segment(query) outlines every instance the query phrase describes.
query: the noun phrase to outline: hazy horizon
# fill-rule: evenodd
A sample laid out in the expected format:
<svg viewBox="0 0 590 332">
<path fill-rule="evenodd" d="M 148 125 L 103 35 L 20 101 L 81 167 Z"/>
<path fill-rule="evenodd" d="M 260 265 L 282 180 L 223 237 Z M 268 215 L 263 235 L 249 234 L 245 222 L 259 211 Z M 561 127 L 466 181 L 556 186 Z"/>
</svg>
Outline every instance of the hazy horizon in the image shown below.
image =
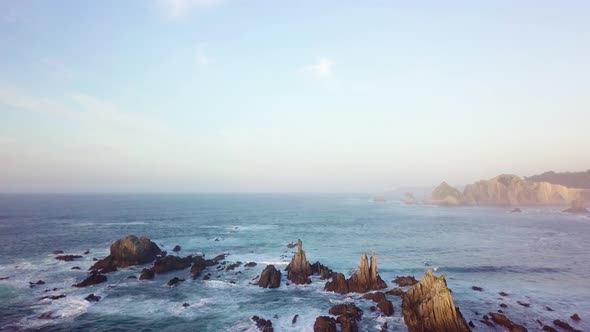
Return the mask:
<svg viewBox="0 0 590 332">
<path fill-rule="evenodd" d="M 380 192 L 401 187 L 432 187 L 443 181 L 459 186 L 505 173 L 528 176 L 549 171 L 584 171 L 590 168 L 590 132 L 587 127 L 590 116 L 590 20 L 590 3 L 582 1 L 497 1 L 490 3 L 424 1 L 410 4 L 377 1 L 360 5 L 332 1 L 240 2 L 228 0 L 158 0 L 82 2 L 0 1 L 0 192 Z"/>
</svg>

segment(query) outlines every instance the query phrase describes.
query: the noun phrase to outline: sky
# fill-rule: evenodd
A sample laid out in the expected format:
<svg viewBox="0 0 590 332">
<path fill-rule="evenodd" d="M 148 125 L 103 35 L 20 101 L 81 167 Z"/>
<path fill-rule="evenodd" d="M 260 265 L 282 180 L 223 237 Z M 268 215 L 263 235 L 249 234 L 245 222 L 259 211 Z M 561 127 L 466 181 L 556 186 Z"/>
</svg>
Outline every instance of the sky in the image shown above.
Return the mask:
<svg viewBox="0 0 590 332">
<path fill-rule="evenodd" d="M 504 173 L 527 176 L 547 171 L 580 171 L 590 167 L 590 1 L 305 1 L 172 0 L 112 1 L 58 1 L 0 0 L 0 192 L 374 192 L 408 186 L 433 186 L 444 180 L 457 186 Z"/>
</svg>

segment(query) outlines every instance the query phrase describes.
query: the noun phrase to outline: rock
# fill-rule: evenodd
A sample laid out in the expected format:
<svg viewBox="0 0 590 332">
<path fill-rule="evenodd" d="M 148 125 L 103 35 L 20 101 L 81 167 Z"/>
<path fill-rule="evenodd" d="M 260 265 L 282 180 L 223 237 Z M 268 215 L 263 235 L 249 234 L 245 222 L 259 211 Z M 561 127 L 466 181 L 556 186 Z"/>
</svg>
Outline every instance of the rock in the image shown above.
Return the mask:
<svg viewBox="0 0 590 332">
<path fill-rule="evenodd" d="M 481 292 L 482 290 L 483 292 L 483 288 L 476 286 L 472 286 L 472 290 Z"/>
<path fill-rule="evenodd" d="M 518 304 L 525 307 L 530 307 L 530 304 L 529 303 L 525 303 L 520 301 L 517 301 Z"/>
<path fill-rule="evenodd" d="M 102 296 L 97 296 L 93 294 L 88 295 L 85 299 L 86 301 L 91 302 L 96 302 L 100 301 L 101 297 Z"/>
<path fill-rule="evenodd" d="M 296 324 L 297 320 L 299 315 L 296 314 L 296 316 L 295 314 L 292 320 L 292 323 L 293 325 Z"/>
<path fill-rule="evenodd" d="M 144 268 L 141 272 L 139 279 L 140 280 L 150 280 L 154 279 L 155 275 L 153 268 Z"/>
<path fill-rule="evenodd" d="M 500 303 L 499 307 L 500 306 L 502 308 L 507 308 L 507 305 L 504 303 Z"/>
<path fill-rule="evenodd" d="M 449 332 L 453 331 L 460 332 L 470 331 L 469 327 L 458 309 L 455 307 L 451 292 L 448 288 L 444 276 L 437 277 L 432 274 L 432 270 L 428 270 L 419 282 L 408 290 L 404 296 L 402 302 L 402 309 L 404 321 L 407 325 L 410 332 L 419 331 L 444 331 Z"/>
<path fill-rule="evenodd" d="M 490 327 L 494 328 L 494 324 L 486 320 L 480 320 L 480 322 Z"/>
<path fill-rule="evenodd" d="M 211 260 L 217 263 L 221 261 L 225 260 L 226 256 L 226 254 L 220 254 L 216 256 Z"/>
<path fill-rule="evenodd" d="M 190 271 L 192 275 L 193 279 L 194 279 L 200 276 L 203 270 L 205 270 L 208 265 L 206 260 L 203 257 L 197 256 L 193 258 L 193 264 Z"/>
<path fill-rule="evenodd" d="M 182 307 L 186 307 L 185 308 L 190 306 L 190 304 L 188 303 L 184 303 L 183 302 Z"/>
<path fill-rule="evenodd" d="M 471 321 L 470 320 L 468 324 L 471 328 L 475 328 L 475 324 Z"/>
<path fill-rule="evenodd" d="M 545 309 L 548 311 L 555 311 L 553 309 L 547 306 L 545 306 Z"/>
<path fill-rule="evenodd" d="M 172 287 L 180 283 L 185 281 L 185 279 L 181 279 L 177 277 L 175 277 L 171 279 L 167 282 L 167 286 L 170 287 Z"/>
<path fill-rule="evenodd" d="M 63 261 L 67 261 L 68 262 L 73 261 L 76 259 L 81 258 L 84 256 L 76 255 L 61 255 L 56 257 L 55 258 L 55 259 Z"/>
<path fill-rule="evenodd" d="M 48 299 L 53 300 L 62 299 L 60 298 L 64 298 L 67 296 L 63 294 L 59 294 L 61 295 L 47 296 L 42 297 L 38 300 Z"/>
<path fill-rule="evenodd" d="M 332 281 L 328 281 L 325 285 L 324 290 L 333 292 L 341 294 L 345 294 L 349 292 L 348 284 L 343 273 L 334 273 L 332 277 Z"/>
<path fill-rule="evenodd" d="M 582 199 L 572 200 L 570 207 L 562 211 L 566 213 L 577 214 L 587 214 L 590 212 L 586 209 L 584 201 Z"/>
<path fill-rule="evenodd" d="M 110 255 L 103 259 L 96 262 L 89 270 L 101 270 L 101 272 L 111 271 L 115 271 L 117 267 L 125 267 L 149 263 L 155 260 L 157 255 L 161 253 L 160 249 L 156 244 L 146 237 L 138 237 L 134 235 L 129 235 L 114 242 L 110 248 Z"/>
<path fill-rule="evenodd" d="M 369 293 L 363 296 L 363 298 L 372 300 L 373 301 L 377 303 L 377 307 L 387 316 L 392 316 L 394 313 L 394 308 L 392 302 L 387 300 L 386 295 L 382 292 L 376 292 L 372 293 Z"/>
<path fill-rule="evenodd" d="M 375 254 L 371 255 L 371 263 L 369 267 L 367 255 L 365 253 L 361 258 L 358 268 L 347 281 L 349 292 L 365 293 L 371 290 L 378 290 L 386 288 L 388 287 L 378 274 L 377 269 L 376 257 Z"/>
<path fill-rule="evenodd" d="M 79 270 L 82 269 L 78 266 L 74 266 L 70 269 L 73 270 Z"/>
<path fill-rule="evenodd" d="M 192 264 L 193 260 L 193 256 L 188 256 L 183 258 L 176 256 L 171 255 L 160 259 L 157 259 L 154 263 L 153 269 L 156 274 L 161 274 L 173 271 L 183 270 L 187 268 Z"/>
<path fill-rule="evenodd" d="M 509 295 L 509 294 L 505 292 L 501 291 L 503 292 L 499 292 L 499 296 L 500 295 L 504 297 L 510 296 Z"/>
<path fill-rule="evenodd" d="M 288 249 L 289 247 L 290 249 L 296 247 L 297 245 L 297 243 L 293 242 L 291 242 L 286 245 Z"/>
<path fill-rule="evenodd" d="M 396 287 L 389 290 L 385 293 L 391 295 L 396 296 L 402 296 L 404 295 L 404 291 L 400 288 L 398 287 Z"/>
<path fill-rule="evenodd" d="M 265 269 L 261 273 L 258 283 L 259 287 L 270 288 L 277 288 L 280 286 L 281 278 L 282 277 L 281 272 L 276 269 L 273 265 L 267 265 Z"/>
<path fill-rule="evenodd" d="M 129 279 L 137 279 L 137 276 L 133 275 L 130 275 L 126 278 Z"/>
<path fill-rule="evenodd" d="M 11 277 L 0 277 L 0 280 L 7 280 Z"/>
<path fill-rule="evenodd" d="M 327 267 L 323 265 L 318 261 L 311 265 L 312 273 L 316 275 L 319 275 L 321 280 L 332 278 L 333 274 L 333 271 Z"/>
<path fill-rule="evenodd" d="M 90 250 L 85 250 L 87 251 L 83 252 L 83 255 L 88 255 L 90 252 Z"/>
<path fill-rule="evenodd" d="M 258 264 L 254 262 L 249 262 L 244 265 L 244 266 L 249 268 L 250 267 L 254 267 Z"/>
<path fill-rule="evenodd" d="M 179 245 L 175 245 L 173 249 L 171 250 L 174 252 L 179 252 L 181 250 L 181 246 Z"/>
<path fill-rule="evenodd" d="M 318 316 L 314 324 L 314 332 L 337 332 L 336 327 L 336 321 L 334 318 L 326 316 Z"/>
<path fill-rule="evenodd" d="M 252 316 L 251 318 L 256 324 L 259 330 L 263 332 L 273 332 L 272 322 L 269 320 L 267 320 L 257 316 Z"/>
<path fill-rule="evenodd" d="M 338 304 L 329 309 L 329 313 L 333 315 L 339 316 L 341 315 L 350 317 L 357 321 L 361 321 L 363 313 L 362 310 L 355 305 L 353 304 Z"/>
<path fill-rule="evenodd" d="M 457 189 L 451 186 L 447 183 L 443 181 L 441 184 L 434 189 L 431 196 L 432 198 L 431 203 L 440 205 L 449 206 L 453 206 L 460 205 L 464 201 L 463 194 Z"/>
<path fill-rule="evenodd" d="M 55 256 L 56 255 L 64 254 L 64 251 L 62 250 L 56 250 L 52 252 Z"/>
<path fill-rule="evenodd" d="M 46 312 L 42 313 L 39 317 L 38 315 L 38 319 L 53 319 L 58 318 L 53 315 L 53 312 Z"/>
<path fill-rule="evenodd" d="M 523 326 L 516 324 L 504 315 L 503 314 L 491 312 L 490 315 L 493 321 L 497 324 L 505 327 L 511 332 L 527 332 L 527 329 Z"/>
<path fill-rule="evenodd" d="M 342 315 L 337 317 L 336 321 L 340 324 L 341 328 L 340 331 L 343 332 L 358 332 L 358 326 L 357 321 L 350 317 L 348 316 Z"/>
<path fill-rule="evenodd" d="M 81 282 L 74 285 L 72 286 L 77 287 L 86 287 L 92 285 L 105 282 L 107 281 L 107 277 L 101 274 L 96 273 L 92 273 L 91 275 Z"/>
<path fill-rule="evenodd" d="M 46 283 L 42 280 L 39 280 L 35 282 L 29 282 L 29 287 L 32 288 L 38 285 L 42 285 Z"/>
<path fill-rule="evenodd" d="M 543 331 L 554 332 L 559 332 L 556 329 L 550 326 L 546 325 L 544 325 L 542 329 Z"/>
<path fill-rule="evenodd" d="M 398 276 L 392 281 L 401 287 L 412 286 L 418 283 L 418 279 L 417 281 L 414 276 Z"/>
<path fill-rule="evenodd" d="M 570 317 L 571 319 L 575 321 L 580 321 L 581 319 L 577 313 L 575 313 L 571 316 Z"/>
<path fill-rule="evenodd" d="M 553 321 L 553 323 L 554 325 L 559 327 L 565 330 L 569 331 L 573 331 L 577 332 L 579 330 L 574 329 L 571 325 L 566 322 L 557 319 Z"/>
<path fill-rule="evenodd" d="M 523 211 L 519 208 L 513 208 L 515 209 L 511 210 L 511 213 L 520 213 Z"/>
<path fill-rule="evenodd" d="M 237 267 L 241 266 L 242 262 L 241 261 L 237 261 L 237 262 L 229 264 L 226 266 L 225 271 L 229 271 L 233 270 Z"/>
<path fill-rule="evenodd" d="M 297 240 L 297 251 L 292 258 L 286 269 L 287 273 L 287 279 L 291 281 L 296 284 L 307 284 L 311 283 L 311 279 L 308 277 L 312 275 L 312 268 L 309 262 L 307 261 L 305 253 L 302 248 L 302 240 Z"/>
</svg>

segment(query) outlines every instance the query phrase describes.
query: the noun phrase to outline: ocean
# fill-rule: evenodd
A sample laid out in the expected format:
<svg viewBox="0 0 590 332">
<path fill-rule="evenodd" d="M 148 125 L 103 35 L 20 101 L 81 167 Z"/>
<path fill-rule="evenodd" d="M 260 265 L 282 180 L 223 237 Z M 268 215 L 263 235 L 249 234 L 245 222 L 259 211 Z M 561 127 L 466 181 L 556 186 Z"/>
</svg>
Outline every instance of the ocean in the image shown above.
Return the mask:
<svg viewBox="0 0 590 332">
<path fill-rule="evenodd" d="M 395 201 L 375 202 L 369 194 L 104 194 L 56 195 L 0 195 L 0 278 L 9 278 L 0 281 L 0 330 L 83 331 L 258 331 L 249 317 L 256 315 L 271 320 L 275 331 L 311 331 L 317 316 L 328 315 L 329 308 L 337 303 L 353 302 L 365 312 L 359 328 L 363 331 L 376 331 L 386 322 L 390 331 L 405 331 L 399 298 L 390 296 L 396 310 L 392 318 L 370 310 L 372 303 L 357 294 L 340 295 L 323 291 L 324 281 L 314 276 L 310 285 L 288 285 L 284 271 L 280 289 L 262 289 L 255 284 L 256 277 L 268 263 L 284 270 L 295 249 L 286 248 L 288 243 L 301 239 L 309 262 L 317 261 L 348 276 L 355 270 L 363 253 L 376 252 L 379 272 L 390 288 L 397 287 L 392 281 L 397 275 L 415 275 L 418 280 L 428 268 L 445 275 L 456 304 L 468 321 L 473 321 L 479 331 L 495 330 L 479 322 L 483 314 L 501 309 L 516 323 L 523 324 L 531 331 L 540 330 L 539 320 L 548 325 L 555 319 L 560 319 L 581 330 L 590 331 L 590 217 L 563 214 L 559 208 L 522 208 L 523 213 L 512 213 L 506 208 L 449 208 L 403 204 Z M 128 234 L 146 235 L 170 254 L 176 244 L 183 248 L 177 255 L 202 254 L 209 258 L 227 252 L 226 262 L 257 262 L 255 267 L 240 267 L 232 271 L 218 271 L 211 266 L 212 278 L 191 280 L 189 269 L 161 275 L 150 281 L 128 279 L 129 274 L 138 276 L 143 266 L 121 269 L 107 275 L 108 282 L 84 288 L 71 287 L 84 278 L 94 259 L 106 256 L 113 241 Z M 56 249 L 84 257 L 72 262 L 57 261 L 53 253 Z M 172 277 L 186 278 L 185 282 L 171 288 L 165 284 Z M 91 303 L 83 299 L 91 293 L 101 296 L 101 301 Z M 60 293 L 67 297 L 53 300 L 39 298 Z M 47 283 L 30 288 L 29 283 L 40 279 Z M 582 320 L 576 323 L 568 317 L 577 312 Z M 484 291 L 473 291 L 472 286 L 482 287 Z M 498 295 L 502 290 L 508 297 Z M 522 306 L 517 301 L 531 305 Z"/>
</svg>

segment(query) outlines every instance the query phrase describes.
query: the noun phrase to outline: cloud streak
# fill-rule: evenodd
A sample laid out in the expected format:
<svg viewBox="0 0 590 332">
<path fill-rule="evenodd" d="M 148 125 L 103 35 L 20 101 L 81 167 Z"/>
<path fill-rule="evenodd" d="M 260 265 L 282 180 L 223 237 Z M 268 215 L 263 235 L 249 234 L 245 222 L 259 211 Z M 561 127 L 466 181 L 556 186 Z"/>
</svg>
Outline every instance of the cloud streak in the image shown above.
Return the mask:
<svg viewBox="0 0 590 332">
<path fill-rule="evenodd" d="M 158 0 L 157 2 L 159 8 L 166 17 L 170 19 L 177 19 L 188 16 L 193 12 L 197 10 L 215 6 L 221 4 L 223 0 Z"/>
<path fill-rule="evenodd" d="M 305 66 L 300 70 L 304 73 L 317 79 L 325 79 L 334 76 L 334 71 L 333 69 L 336 64 L 334 60 L 327 58 L 323 57 L 318 59 L 315 63 Z"/>
</svg>

